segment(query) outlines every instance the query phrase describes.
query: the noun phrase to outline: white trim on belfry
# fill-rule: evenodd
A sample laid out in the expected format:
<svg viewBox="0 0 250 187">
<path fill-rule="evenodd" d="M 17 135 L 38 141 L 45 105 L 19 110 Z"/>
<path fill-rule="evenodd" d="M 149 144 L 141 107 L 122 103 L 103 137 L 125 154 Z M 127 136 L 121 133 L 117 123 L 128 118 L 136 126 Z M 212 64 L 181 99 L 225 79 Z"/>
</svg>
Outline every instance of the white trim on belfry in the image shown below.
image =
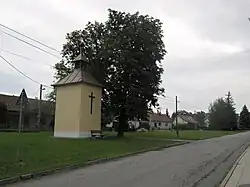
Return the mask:
<svg viewBox="0 0 250 187">
<path fill-rule="evenodd" d="M 54 131 L 54 137 L 63 138 L 87 138 L 91 137 L 91 133 L 87 131 L 88 132 L 62 132 Z"/>
</svg>

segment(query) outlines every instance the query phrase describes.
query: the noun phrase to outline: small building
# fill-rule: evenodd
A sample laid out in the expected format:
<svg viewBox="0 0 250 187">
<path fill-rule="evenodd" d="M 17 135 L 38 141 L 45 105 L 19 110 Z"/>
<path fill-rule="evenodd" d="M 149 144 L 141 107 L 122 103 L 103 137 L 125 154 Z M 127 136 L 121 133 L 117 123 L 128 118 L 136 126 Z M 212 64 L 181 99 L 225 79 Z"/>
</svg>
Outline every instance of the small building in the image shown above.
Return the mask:
<svg viewBox="0 0 250 187">
<path fill-rule="evenodd" d="M 149 122 L 151 129 L 157 129 L 168 130 L 172 129 L 172 121 L 168 115 L 169 114 L 153 113 L 149 113 Z"/>
<path fill-rule="evenodd" d="M 138 129 L 140 126 L 140 121 L 136 120 L 129 120 L 128 123 L 129 128 L 134 129 Z"/>
<path fill-rule="evenodd" d="M 198 129 L 199 124 L 191 115 L 186 113 L 187 114 L 178 114 L 177 119 L 177 124 L 178 122 L 179 129 L 188 129 L 192 130 L 190 129 L 194 130 Z M 176 117 L 174 117 L 173 122 L 174 126 L 176 126 Z"/>
<path fill-rule="evenodd" d="M 38 126 L 38 113 L 39 101 L 38 99 L 28 98 L 27 105 L 24 107 L 23 112 L 22 125 L 21 129 L 27 130 L 32 129 L 49 130 L 53 128 L 55 103 L 53 102 L 48 101 L 44 100 L 41 101 L 41 119 L 39 127 Z M 12 95 L 0 94 L 0 102 L 1 102 L 6 105 L 7 111 L 7 119 L 6 124 L 0 124 L 0 129 L 13 129 L 11 130 L 18 129 L 18 128 L 20 109 L 20 105 L 17 105 L 17 103 L 19 96 Z"/>
<path fill-rule="evenodd" d="M 74 59 L 73 62 L 75 65 L 73 72 L 61 80 L 60 80 L 54 85 L 56 89 L 56 101 L 55 122 L 54 135 L 55 137 L 76 138 L 84 138 L 91 137 L 91 131 L 101 131 L 101 105 L 102 85 L 85 69 L 86 65 L 83 63 L 88 63 L 88 60 L 82 53 Z"/>
</svg>

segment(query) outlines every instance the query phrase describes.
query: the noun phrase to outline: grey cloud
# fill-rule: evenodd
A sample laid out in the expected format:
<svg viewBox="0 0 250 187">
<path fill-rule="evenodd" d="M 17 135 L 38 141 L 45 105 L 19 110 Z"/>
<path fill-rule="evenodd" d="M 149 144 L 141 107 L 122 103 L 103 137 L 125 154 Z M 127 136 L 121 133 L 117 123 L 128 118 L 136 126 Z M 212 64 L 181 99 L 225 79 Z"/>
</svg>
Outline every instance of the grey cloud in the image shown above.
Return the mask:
<svg viewBox="0 0 250 187">
<path fill-rule="evenodd" d="M 237 104 L 237 110 L 241 109 L 242 105 L 246 103 L 250 106 L 250 100 L 248 103 L 248 96 L 250 93 L 250 84 L 248 87 L 248 81 L 250 78 L 249 70 L 250 48 L 250 23 L 247 19 L 249 16 L 250 2 L 247 0 L 194 0 L 190 1 L 184 0 L 175 0 L 135 1 L 129 0 L 125 1 L 107 0 L 74 0 L 69 2 L 68 0 L 42 1 L 22 0 L 24 1 L 5 0 L 0 9 L 0 22 L 29 35 L 59 50 L 65 41 L 65 34 L 75 29 L 81 29 L 89 21 L 104 21 L 107 17 L 107 9 L 110 8 L 130 12 L 140 11 L 143 14 L 148 14 L 161 19 L 164 26 L 166 46 L 169 52 L 163 64 L 165 71 L 163 77 L 163 86 L 166 90 L 166 94 L 173 99 L 177 94 L 181 101 L 180 106 L 188 110 L 207 109 L 210 102 L 220 96 L 224 96 L 227 91 L 231 90 Z M 8 55 L 7 57 L 22 70 L 35 79 L 46 84 L 51 84 L 53 80 L 53 71 L 48 67 L 42 64 L 55 64 L 59 60 L 46 54 L 0 34 L 0 48 L 25 55 L 35 60 L 37 62 L 30 62 Z M 18 93 L 23 87 L 27 88 L 28 94 L 34 92 L 38 89 L 38 85 L 31 82 L 17 73 L 15 75 L 7 73 L 1 69 L 0 80 L 0 92 Z M 244 50 L 243 52 L 231 53 L 217 52 L 218 46 L 216 46 L 215 52 L 201 46 L 201 50 L 197 55 L 195 49 L 200 47 L 200 46 L 195 46 L 206 41 L 212 42 L 208 45 L 213 49 L 213 43 L 219 42 L 238 46 Z M 189 28 L 191 32 L 199 42 L 193 42 L 191 35 L 188 41 L 188 35 L 180 36 L 186 31 L 176 29 L 175 37 L 167 32 L 172 29 L 171 18 L 175 18 Z M 161 108 L 169 108 L 172 112 L 174 109 L 174 102 L 160 99 Z M 196 47 L 190 57 L 184 57 L 185 50 L 194 47 Z M 4 80 L 9 79 L 7 84 Z M 174 56 L 171 51 L 175 51 Z"/>
<path fill-rule="evenodd" d="M 225 93 L 230 90 L 237 102 L 237 110 L 239 111 L 244 103 L 250 105 L 248 99 L 248 95 L 250 92 L 250 86 L 248 82 L 250 79 L 250 63 L 249 65 L 250 54 L 239 53 L 237 54 L 224 55 L 218 56 L 214 56 L 206 58 L 201 57 L 187 58 L 167 58 L 164 64 L 165 72 L 163 76 L 163 86 L 166 90 L 166 94 L 171 95 L 172 99 L 175 95 L 179 95 L 182 99 L 182 106 L 188 109 L 193 110 L 199 108 L 206 110 L 208 107 L 210 102 L 219 97 L 224 97 Z"/>
<path fill-rule="evenodd" d="M 214 41 L 222 41 L 224 42 L 240 44 L 244 46 L 250 46 L 248 45 L 250 38 L 250 23 L 247 18 L 250 17 L 249 11 L 250 7 L 250 1 L 246 0 L 240 0 L 242 1 L 234 0 L 209 0 L 211 1 L 199 0 L 188 1 L 182 0 L 178 0 L 176 1 L 168 1 L 165 6 L 165 12 L 171 16 L 180 18 L 184 22 L 188 23 L 194 30 L 204 38 L 207 38 Z"/>
<path fill-rule="evenodd" d="M 29 96 L 33 96 L 34 94 L 33 87 L 37 85 L 36 84 L 30 82 L 26 79 L 21 78 L 19 75 L 8 74 L 1 71 L 0 72 L 0 92 L 3 93 L 7 93 L 15 95 L 19 95 L 22 89 L 25 88 L 27 93 Z M 37 90 L 39 87 L 37 86 Z"/>
</svg>

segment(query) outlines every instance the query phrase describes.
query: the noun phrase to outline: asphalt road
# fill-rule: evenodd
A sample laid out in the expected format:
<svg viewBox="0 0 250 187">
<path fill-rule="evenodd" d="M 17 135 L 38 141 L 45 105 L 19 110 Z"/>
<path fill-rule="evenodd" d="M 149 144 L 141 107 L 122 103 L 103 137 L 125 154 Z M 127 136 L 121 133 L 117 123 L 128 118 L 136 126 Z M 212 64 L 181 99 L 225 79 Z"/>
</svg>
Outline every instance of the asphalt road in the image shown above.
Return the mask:
<svg viewBox="0 0 250 187">
<path fill-rule="evenodd" d="M 250 141 L 250 132 L 227 136 L 206 140 L 199 141 L 184 145 L 146 153 L 103 164 L 95 165 L 81 169 L 72 171 L 67 173 L 57 174 L 38 179 L 12 185 L 8 187 L 42 187 L 46 186 L 51 187 L 107 187 L 189 187 L 194 186 L 211 187 L 218 186 L 219 183 L 224 177 L 234 162 L 240 155 L 248 145 Z"/>
</svg>

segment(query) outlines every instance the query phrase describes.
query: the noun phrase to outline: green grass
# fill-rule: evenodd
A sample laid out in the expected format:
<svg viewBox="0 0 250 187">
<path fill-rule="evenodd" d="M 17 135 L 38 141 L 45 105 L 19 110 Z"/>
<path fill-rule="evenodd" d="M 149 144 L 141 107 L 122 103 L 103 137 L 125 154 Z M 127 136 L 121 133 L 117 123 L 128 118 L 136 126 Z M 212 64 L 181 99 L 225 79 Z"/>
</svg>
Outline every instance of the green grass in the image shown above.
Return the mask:
<svg viewBox="0 0 250 187">
<path fill-rule="evenodd" d="M 103 158 L 112 157 L 149 148 L 175 143 L 174 141 L 167 141 L 143 139 L 137 139 L 132 136 L 127 138 L 117 139 L 116 138 L 103 140 L 66 139 L 59 139 L 53 138 L 51 134 L 47 133 L 23 133 L 19 135 L 16 133 L 0 133 L 0 179 L 27 173 L 45 170 L 69 165 L 83 163 L 92 160 Z M 21 164 L 16 161 L 17 149 L 18 145 L 20 148 L 20 159 L 24 162 Z"/>
<path fill-rule="evenodd" d="M 187 130 L 183 131 L 179 131 L 179 138 L 185 140 L 198 140 L 211 138 L 238 133 L 240 131 L 213 131 L 195 130 Z M 132 137 L 155 138 L 153 139 L 175 139 L 177 138 L 176 133 L 175 131 L 151 131 L 149 132 L 130 132 L 126 134 L 127 136 Z"/>
</svg>

